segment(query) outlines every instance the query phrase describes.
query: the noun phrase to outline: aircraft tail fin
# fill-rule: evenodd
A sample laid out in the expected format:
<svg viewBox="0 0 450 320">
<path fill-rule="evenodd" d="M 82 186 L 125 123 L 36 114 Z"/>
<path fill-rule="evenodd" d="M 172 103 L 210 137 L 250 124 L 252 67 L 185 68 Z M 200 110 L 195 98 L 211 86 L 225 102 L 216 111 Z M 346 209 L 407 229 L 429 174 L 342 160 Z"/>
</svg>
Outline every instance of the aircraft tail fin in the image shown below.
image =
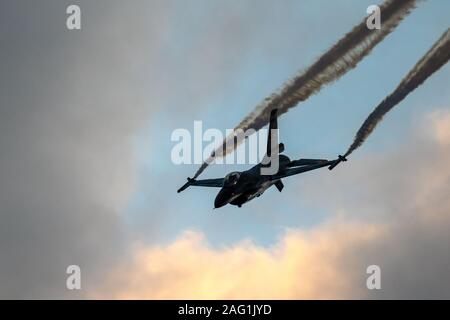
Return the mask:
<svg viewBox="0 0 450 320">
<path fill-rule="evenodd" d="M 273 109 L 270 114 L 270 120 L 268 136 L 266 153 L 269 158 L 276 147 L 277 150 L 278 148 L 277 149 L 278 142 L 278 126 L 277 117 L 278 109 Z M 275 146 L 275 148 L 272 147 Z"/>
<path fill-rule="evenodd" d="M 278 109 L 273 109 L 270 114 L 270 120 L 268 136 L 266 154 L 269 158 L 274 152 L 277 153 L 277 154 L 283 152 L 284 148 L 284 144 L 280 143 L 279 145 L 278 142 L 278 124 L 277 120 L 278 114 Z"/>
</svg>

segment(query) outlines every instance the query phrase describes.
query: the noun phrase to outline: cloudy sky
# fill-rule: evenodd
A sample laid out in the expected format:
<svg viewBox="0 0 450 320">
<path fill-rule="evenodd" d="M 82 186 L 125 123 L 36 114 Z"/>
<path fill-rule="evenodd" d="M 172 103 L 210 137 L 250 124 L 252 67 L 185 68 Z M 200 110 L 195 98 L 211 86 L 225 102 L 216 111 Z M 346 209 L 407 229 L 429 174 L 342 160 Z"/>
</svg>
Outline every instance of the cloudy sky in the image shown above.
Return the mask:
<svg viewBox="0 0 450 320">
<path fill-rule="evenodd" d="M 450 196 L 450 66 L 445 66 L 391 112 L 368 140 L 346 163 L 331 172 L 325 170 L 285 179 L 283 193 L 273 189 L 239 209 L 231 206 L 212 211 L 216 188 L 191 188 L 178 195 L 175 190 L 198 169 L 198 165 L 174 165 L 171 160 L 171 133 L 178 128 L 193 129 L 194 120 L 202 120 L 204 128 L 231 129 L 263 99 L 294 74 L 311 63 L 364 17 L 371 1 L 286 0 L 204 1 L 114 1 L 6 0 L 0 11 L 0 200 L 0 298 L 334 298 L 450 298 Z M 416 9 L 352 71 L 279 119 L 280 136 L 291 158 L 332 158 L 346 149 L 365 117 L 398 83 L 449 26 L 450 2 L 443 0 L 421 1 Z M 69 31 L 66 27 L 66 7 L 78 3 L 82 13 L 82 30 Z M 80 265 L 82 273 L 82 290 L 66 290 L 67 265 Z M 381 267 L 381 290 L 366 289 L 366 267 L 373 264 Z M 219 177 L 231 170 L 243 170 L 250 166 L 215 166 L 206 169 L 201 178 Z"/>
</svg>

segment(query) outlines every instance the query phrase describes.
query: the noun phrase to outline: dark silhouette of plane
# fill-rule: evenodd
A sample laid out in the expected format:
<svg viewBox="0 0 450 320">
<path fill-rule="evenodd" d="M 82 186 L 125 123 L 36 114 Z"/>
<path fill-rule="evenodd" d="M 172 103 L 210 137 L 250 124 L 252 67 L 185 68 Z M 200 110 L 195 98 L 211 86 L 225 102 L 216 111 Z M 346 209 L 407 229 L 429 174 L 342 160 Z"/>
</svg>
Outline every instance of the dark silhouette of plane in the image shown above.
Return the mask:
<svg viewBox="0 0 450 320">
<path fill-rule="evenodd" d="M 177 192 L 181 192 L 190 186 L 215 187 L 221 188 L 215 199 L 214 207 L 219 208 L 227 204 L 237 205 L 239 208 L 245 203 L 262 194 L 273 185 L 281 192 L 284 187 L 281 179 L 290 176 L 317 169 L 328 166 L 331 171 L 336 166 L 343 161 L 348 161 L 345 157 L 339 155 L 338 159 L 334 160 L 314 159 L 307 159 L 291 160 L 286 156 L 281 154 L 284 150 L 284 143 L 278 143 L 277 109 L 273 109 L 270 115 L 270 123 L 266 154 L 262 162 L 248 170 L 240 172 L 232 172 L 228 174 L 223 178 L 198 180 L 187 178 L 188 182 L 181 187 Z M 272 174 L 263 174 L 262 170 L 269 168 L 275 158 L 273 157 L 278 157 L 278 169 Z"/>
</svg>

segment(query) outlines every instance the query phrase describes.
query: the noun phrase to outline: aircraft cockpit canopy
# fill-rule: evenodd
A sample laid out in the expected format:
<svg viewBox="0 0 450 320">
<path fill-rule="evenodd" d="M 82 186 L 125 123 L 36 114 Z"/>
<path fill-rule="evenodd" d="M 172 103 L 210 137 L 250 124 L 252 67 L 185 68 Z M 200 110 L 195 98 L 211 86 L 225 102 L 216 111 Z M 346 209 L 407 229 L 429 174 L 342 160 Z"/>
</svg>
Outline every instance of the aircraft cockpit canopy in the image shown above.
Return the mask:
<svg viewBox="0 0 450 320">
<path fill-rule="evenodd" d="M 224 179 L 224 186 L 226 187 L 231 186 L 236 184 L 239 179 L 240 175 L 240 172 L 232 172 L 228 174 L 227 174 Z"/>
</svg>

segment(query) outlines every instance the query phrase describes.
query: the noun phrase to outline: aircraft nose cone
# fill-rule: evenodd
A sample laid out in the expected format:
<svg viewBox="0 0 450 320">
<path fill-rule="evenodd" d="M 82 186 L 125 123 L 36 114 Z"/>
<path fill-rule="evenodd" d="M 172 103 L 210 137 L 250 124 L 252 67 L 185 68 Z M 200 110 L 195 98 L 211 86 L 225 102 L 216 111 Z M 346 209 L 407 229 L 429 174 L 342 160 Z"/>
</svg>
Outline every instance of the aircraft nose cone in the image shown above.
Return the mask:
<svg viewBox="0 0 450 320">
<path fill-rule="evenodd" d="M 228 204 L 229 200 L 231 195 L 227 192 L 225 190 L 221 190 L 216 197 L 214 203 L 214 207 L 217 208 L 223 207 L 224 205 Z"/>
<path fill-rule="evenodd" d="M 217 197 L 216 198 L 214 202 L 214 208 L 218 208 L 222 207 L 228 203 L 221 198 Z"/>
</svg>

